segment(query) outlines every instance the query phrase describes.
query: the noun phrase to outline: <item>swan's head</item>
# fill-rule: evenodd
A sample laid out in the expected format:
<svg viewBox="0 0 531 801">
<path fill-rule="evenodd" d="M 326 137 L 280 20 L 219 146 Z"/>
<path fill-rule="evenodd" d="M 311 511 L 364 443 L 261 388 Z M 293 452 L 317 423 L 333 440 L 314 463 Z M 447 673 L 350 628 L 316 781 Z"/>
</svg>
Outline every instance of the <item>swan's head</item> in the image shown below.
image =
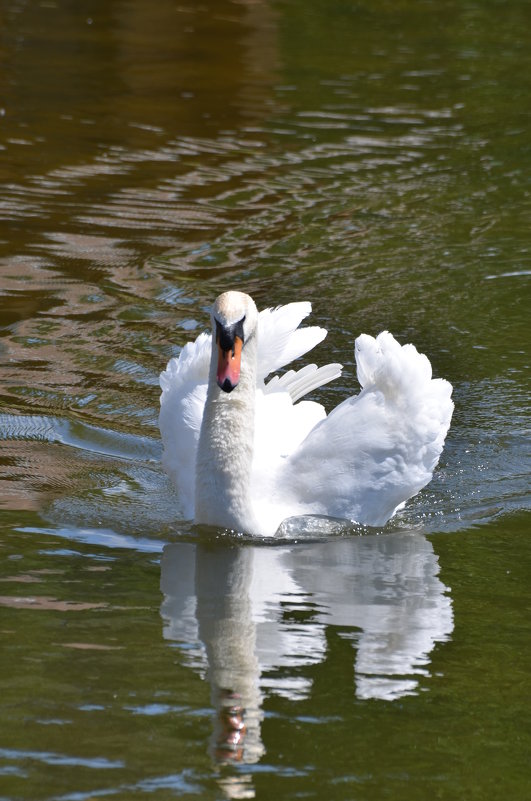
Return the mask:
<svg viewBox="0 0 531 801">
<path fill-rule="evenodd" d="M 218 386 L 224 391 L 229 393 L 237 386 L 240 376 L 242 353 L 247 344 L 255 335 L 258 322 L 258 312 L 254 302 L 250 296 L 238 291 L 229 291 L 220 295 L 216 300 L 212 308 L 212 315 L 213 334 L 217 347 L 218 360 L 216 373 Z"/>
</svg>

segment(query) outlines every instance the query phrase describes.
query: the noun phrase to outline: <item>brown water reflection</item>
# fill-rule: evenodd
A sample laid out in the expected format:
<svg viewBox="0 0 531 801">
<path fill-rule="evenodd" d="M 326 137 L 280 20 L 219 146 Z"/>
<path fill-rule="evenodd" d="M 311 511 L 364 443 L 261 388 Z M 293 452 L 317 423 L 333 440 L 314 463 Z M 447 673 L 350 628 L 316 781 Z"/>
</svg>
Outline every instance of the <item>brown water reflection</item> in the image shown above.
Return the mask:
<svg viewBox="0 0 531 801">
<path fill-rule="evenodd" d="M 268 3 L 212 1 L 180 7 L 169 0 L 162 0 L 155 5 L 135 0 L 129 2 L 91 3 L 90 7 L 66 2 L 24 7 L 14 2 L 4 12 L 4 67 L 12 80 L 3 105 L 8 119 L 28 125 L 27 140 L 43 137 L 47 145 L 53 134 L 52 153 L 61 164 L 76 152 L 76 137 L 84 147 L 116 143 L 131 149 L 142 136 L 142 131 L 176 130 L 180 135 L 201 136 L 227 122 L 231 126 L 263 117 L 267 92 L 277 73 L 276 16 Z M 60 133 L 67 135 L 60 148 Z M 91 128 L 97 124 L 97 137 Z"/>
<path fill-rule="evenodd" d="M 104 608 L 107 604 L 99 603 L 93 604 L 58 600 L 58 599 L 46 596 L 26 596 L 22 597 L 12 596 L 0 596 L 0 606 L 25 609 L 40 610 L 54 610 L 64 612 L 72 611 L 75 612 Z"/>
</svg>

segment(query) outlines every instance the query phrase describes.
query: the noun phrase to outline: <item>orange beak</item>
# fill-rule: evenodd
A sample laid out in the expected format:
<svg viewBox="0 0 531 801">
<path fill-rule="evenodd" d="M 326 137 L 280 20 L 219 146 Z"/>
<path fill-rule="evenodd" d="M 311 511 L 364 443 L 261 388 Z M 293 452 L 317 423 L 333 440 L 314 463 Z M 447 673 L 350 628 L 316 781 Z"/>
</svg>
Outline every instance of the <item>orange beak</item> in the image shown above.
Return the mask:
<svg viewBox="0 0 531 801">
<path fill-rule="evenodd" d="M 235 336 L 232 349 L 227 350 L 223 350 L 218 342 L 217 384 L 225 392 L 230 393 L 237 385 L 240 379 L 241 355 L 243 345 L 243 341 L 239 336 Z"/>
</svg>

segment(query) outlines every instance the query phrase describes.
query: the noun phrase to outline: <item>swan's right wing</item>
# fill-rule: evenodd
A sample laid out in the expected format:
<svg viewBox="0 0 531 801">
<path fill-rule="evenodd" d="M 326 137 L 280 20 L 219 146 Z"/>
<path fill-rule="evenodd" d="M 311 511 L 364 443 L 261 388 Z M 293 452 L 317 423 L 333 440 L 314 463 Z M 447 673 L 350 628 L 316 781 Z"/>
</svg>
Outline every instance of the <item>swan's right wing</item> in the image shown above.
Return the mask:
<svg viewBox="0 0 531 801">
<path fill-rule="evenodd" d="M 376 339 L 363 334 L 356 342 L 356 361 L 362 392 L 342 403 L 310 432 L 302 444 L 284 462 L 275 487 L 276 502 L 293 515 L 315 514 L 352 520 L 367 525 L 383 525 L 401 505 L 429 482 L 440 455 L 452 415 L 451 384 L 441 379 L 432 380 L 430 362 L 411 345 L 401 346 L 385 331 Z"/>
<path fill-rule="evenodd" d="M 195 341 L 186 344 L 178 357 L 170 360 L 165 371 L 161 373 L 160 380 L 161 389 L 159 423 L 164 448 L 162 459 L 163 465 L 177 487 L 184 516 L 189 519 L 194 517 L 195 467 L 198 440 L 206 397 L 211 353 L 211 336 L 203 332 Z"/>
</svg>

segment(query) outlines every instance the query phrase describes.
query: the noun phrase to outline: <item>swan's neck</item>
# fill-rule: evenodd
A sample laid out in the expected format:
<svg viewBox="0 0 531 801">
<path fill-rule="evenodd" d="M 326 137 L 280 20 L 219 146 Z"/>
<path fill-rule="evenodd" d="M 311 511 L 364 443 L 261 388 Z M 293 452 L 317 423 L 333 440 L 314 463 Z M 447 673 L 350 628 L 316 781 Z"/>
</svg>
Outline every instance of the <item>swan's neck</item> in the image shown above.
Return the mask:
<svg viewBox="0 0 531 801">
<path fill-rule="evenodd" d="M 253 452 L 256 381 L 256 338 L 254 335 L 245 345 L 242 354 L 240 381 L 231 393 L 226 393 L 218 387 L 216 379 L 217 347 L 213 341 L 207 397 L 201 426 L 196 467 L 195 522 L 226 527 L 240 531 L 254 530 L 255 524 L 250 497 L 250 483 Z"/>
</svg>

